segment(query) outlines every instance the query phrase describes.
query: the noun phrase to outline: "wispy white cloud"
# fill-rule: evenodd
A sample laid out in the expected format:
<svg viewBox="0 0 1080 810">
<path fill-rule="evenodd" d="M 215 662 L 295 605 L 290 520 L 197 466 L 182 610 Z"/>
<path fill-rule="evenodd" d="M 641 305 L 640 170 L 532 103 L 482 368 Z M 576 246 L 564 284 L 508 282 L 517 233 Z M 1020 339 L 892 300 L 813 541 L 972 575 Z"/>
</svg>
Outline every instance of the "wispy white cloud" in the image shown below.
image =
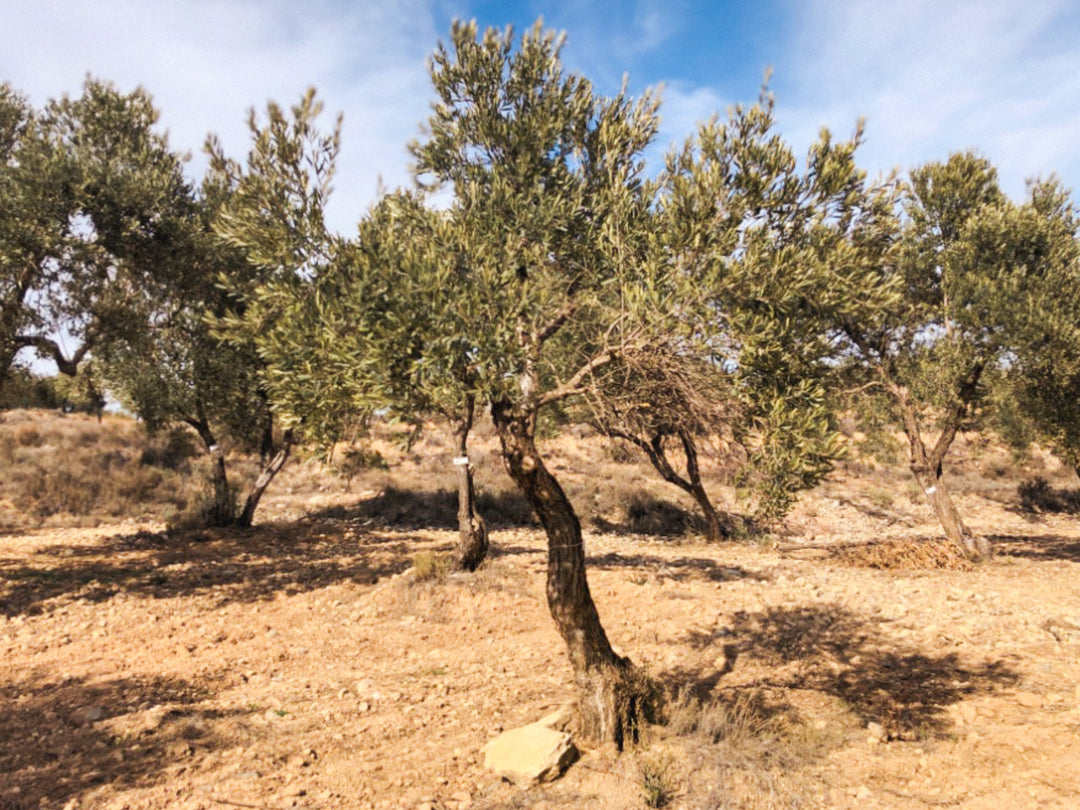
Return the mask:
<svg viewBox="0 0 1080 810">
<path fill-rule="evenodd" d="M 778 66 L 778 82 L 790 95 L 779 95 L 779 112 L 784 131 L 797 141 L 807 142 L 822 124 L 846 133 L 859 115 L 867 117 L 867 140 L 862 161 L 876 170 L 907 169 L 929 160 L 945 159 L 951 151 L 973 148 L 998 166 L 1004 188 L 1013 196 L 1022 196 L 1027 178 L 1057 173 L 1072 187 L 1080 186 L 1080 153 L 1077 136 L 1080 119 L 1080 50 L 1074 46 L 1078 20 L 1071 2 L 1011 0 L 984 0 L 943 3 L 914 0 L 890 3 L 867 0 L 819 0 L 792 5 L 800 17 L 789 63 Z"/>
<path fill-rule="evenodd" d="M 380 175 L 390 187 L 408 180 L 406 145 L 426 116 L 430 91 L 425 63 L 439 36 L 429 2 L 414 0 L 389 3 L 315 1 L 302 4 L 276 0 L 175 0 L 169 3 L 145 3 L 138 0 L 101 0 L 91 3 L 37 0 L 32 3 L 8 4 L 0 31 L 0 79 L 29 94 L 37 104 L 64 93 L 77 94 L 87 73 L 129 89 L 140 84 L 153 94 L 174 147 L 193 152 L 192 174 L 202 172 L 201 146 L 208 131 L 218 132 L 228 153 L 241 158 L 247 150 L 246 110 L 263 108 L 268 99 L 291 105 L 309 85 L 317 86 L 328 110 L 327 127 L 338 110 L 346 112 L 336 194 L 330 213 L 332 225 L 347 232 L 374 197 Z"/>
</svg>

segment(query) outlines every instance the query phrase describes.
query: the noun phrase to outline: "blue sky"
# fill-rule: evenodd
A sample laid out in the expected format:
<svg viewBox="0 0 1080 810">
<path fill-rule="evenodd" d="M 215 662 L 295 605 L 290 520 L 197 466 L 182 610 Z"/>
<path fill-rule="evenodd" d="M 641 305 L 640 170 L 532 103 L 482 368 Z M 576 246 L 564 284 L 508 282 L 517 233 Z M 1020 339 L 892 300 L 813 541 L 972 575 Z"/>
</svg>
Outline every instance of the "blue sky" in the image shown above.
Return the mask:
<svg viewBox="0 0 1080 810">
<path fill-rule="evenodd" d="M 344 112 L 345 126 L 331 222 L 348 231 L 375 196 L 380 176 L 388 187 L 408 182 L 407 142 L 417 135 L 431 98 L 426 60 L 455 17 L 523 30 L 542 14 L 547 26 L 568 32 L 563 61 L 607 92 L 616 91 L 626 73 L 633 91 L 664 84 L 660 148 L 691 134 L 695 123 L 738 102 L 754 101 L 766 69 L 772 68 L 780 131 L 802 151 L 823 125 L 845 137 L 860 115 L 868 121 L 861 163 L 874 174 L 947 157 L 949 152 L 973 147 L 997 165 L 1006 191 L 1022 197 L 1026 178 L 1055 173 L 1075 190 L 1080 181 L 1080 3 L 1060 0 L 766 0 L 751 2 L 675 0 L 525 2 L 433 0 L 169 0 L 0 0 L 0 77 L 40 102 L 63 93 L 77 94 L 88 72 L 128 90 L 140 83 L 155 96 L 174 147 L 192 151 L 191 174 L 202 171 L 201 146 L 208 131 L 218 132 L 228 152 L 242 158 L 247 146 L 246 111 L 271 99 L 291 104 L 309 84 L 317 86 L 330 113 Z"/>
</svg>

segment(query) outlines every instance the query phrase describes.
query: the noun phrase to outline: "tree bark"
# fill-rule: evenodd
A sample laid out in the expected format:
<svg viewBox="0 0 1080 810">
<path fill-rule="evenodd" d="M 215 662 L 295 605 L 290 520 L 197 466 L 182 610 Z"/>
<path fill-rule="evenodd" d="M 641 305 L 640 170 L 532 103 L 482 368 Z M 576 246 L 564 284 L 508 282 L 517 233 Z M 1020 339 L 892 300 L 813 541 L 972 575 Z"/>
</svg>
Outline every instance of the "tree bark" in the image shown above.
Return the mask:
<svg viewBox="0 0 1080 810">
<path fill-rule="evenodd" d="M 909 467 L 926 496 L 944 530 L 946 537 L 957 546 L 969 560 L 978 561 L 986 559 L 991 551 L 985 538 L 974 534 L 964 523 L 943 480 L 943 460 L 958 431 L 961 414 L 954 412 L 947 417 L 937 442 L 929 452 L 920 431 L 917 411 L 906 388 L 893 385 L 890 389 L 900 408 L 905 433 L 909 442 Z"/>
<path fill-rule="evenodd" d="M 628 659 L 614 653 L 603 628 L 587 582 L 583 541 L 580 523 L 566 494 L 544 465 L 535 443 L 536 413 L 518 409 L 509 402 L 492 404 L 492 415 L 500 440 L 503 458 L 510 476 L 531 505 L 546 533 L 548 541 L 547 597 L 550 612 L 567 647 L 579 698 L 579 732 L 583 738 L 600 742 L 613 741 L 619 748 L 638 739 L 642 721 L 651 718 L 655 696 L 648 680 Z"/>
<path fill-rule="evenodd" d="M 471 572 L 477 570 L 487 555 L 489 545 L 485 521 L 475 512 L 475 492 L 472 468 L 468 458 L 468 437 L 473 425 L 475 404 L 475 397 L 470 394 L 465 396 L 462 412 L 453 429 L 456 456 L 454 460 L 458 479 L 458 513 L 459 537 L 455 553 L 455 565 L 459 570 Z"/>
<path fill-rule="evenodd" d="M 272 457 L 264 465 L 245 501 L 244 507 L 236 521 L 236 525 L 241 528 L 250 528 L 253 522 L 254 515 L 263 494 L 276 475 L 287 461 L 291 450 L 293 439 L 293 430 L 286 430 L 283 436 L 282 445 Z"/>
<path fill-rule="evenodd" d="M 228 526 L 235 520 L 235 506 L 232 492 L 228 480 L 225 454 L 218 444 L 210 426 L 204 417 L 185 419 L 186 423 L 196 430 L 211 457 L 211 483 L 214 495 L 214 510 L 210 518 L 214 526 Z"/>
</svg>

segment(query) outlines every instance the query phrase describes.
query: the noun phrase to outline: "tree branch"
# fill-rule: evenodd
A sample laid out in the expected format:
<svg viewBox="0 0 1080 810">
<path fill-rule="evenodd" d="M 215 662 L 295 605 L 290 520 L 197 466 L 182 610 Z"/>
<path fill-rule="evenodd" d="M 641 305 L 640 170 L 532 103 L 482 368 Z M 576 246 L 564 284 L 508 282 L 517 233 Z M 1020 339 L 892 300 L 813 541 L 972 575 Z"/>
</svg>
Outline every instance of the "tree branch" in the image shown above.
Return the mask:
<svg viewBox="0 0 1080 810">
<path fill-rule="evenodd" d="M 537 397 L 534 404 L 537 409 L 544 406 L 563 399 L 583 393 L 585 389 L 582 384 L 585 379 L 598 369 L 614 361 L 616 355 L 613 350 L 607 350 L 592 358 L 574 373 L 567 382 Z"/>
<path fill-rule="evenodd" d="M 15 344 L 17 348 L 34 347 L 40 353 L 54 360 L 59 373 L 72 377 L 76 376 L 79 364 L 90 350 L 91 345 L 89 341 L 85 343 L 74 353 L 70 359 L 64 356 L 63 352 L 57 343 L 52 339 L 42 336 L 20 335 L 15 338 Z"/>
</svg>

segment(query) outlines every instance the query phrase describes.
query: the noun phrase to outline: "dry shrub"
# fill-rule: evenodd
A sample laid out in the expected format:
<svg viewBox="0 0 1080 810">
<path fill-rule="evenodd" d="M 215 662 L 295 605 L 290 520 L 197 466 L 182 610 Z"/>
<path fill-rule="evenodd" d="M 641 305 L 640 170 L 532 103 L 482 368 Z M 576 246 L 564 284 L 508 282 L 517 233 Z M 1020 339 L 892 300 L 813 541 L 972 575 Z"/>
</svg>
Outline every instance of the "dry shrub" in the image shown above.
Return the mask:
<svg viewBox="0 0 1080 810">
<path fill-rule="evenodd" d="M 624 528 L 631 533 L 660 536 L 682 536 L 693 530 L 700 530 L 702 527 L 700 518 L 678 505 L 654 496 L 649 493 L 633 492 L 624 494 L 621 500 L 621 517 Z"/>
<path fill-rule="evenodd" d="M 41 432 L 35 424 L 24 423 L 15 428 L 14 435 L 15 443 L 20 447 L 40 447 L 44 442 L 44 438 Z"/>
<path fill-rule="evenodd" d="M 413 554 L 412 559 L 413 582 L 419 582 L 442 581 L 452 569 L 452 560 L 449 555 L 428 551 L 424 551 Z"/>
<path fill-rule="evenodd" d="M 190 430 L 182 427 L 167 431 L 164 435 L 154 437 L 142 451 L 139 457 L 139 464 L 177 471 L 190 471 L 190 461 L 199 454 L 195 437 Z"/>
<path fill-rule="evenodd" d="M 79 525 L 105 517 L 167 517 L 188 501 L 189 479 L 165 464 L 161 467 L 138 463 L 144 456 L 159 460 L 182 453 L 177 439 L 165 437 L 155 446 L 132 422 L 111 417 L 100 424 L 88 418 L 55 414 L 0 423 L 0 457 L 5 473 L 0 480 L 0 498 L 13 506 L 4 523 L 9 528 L 40 525 L 46 521 L 54 525 Z"/>
<path fill-rule="evenodd" d="M 1018 487 L 1018 493 L 1022 508 L 1031 512 L 1043 512 L 1077 514 L 1080 510 L 1080 490 L 1054 489 L 1044 477 L 1040 476 L 1021 483 Z"/>
<path fill-rule="evenodd" d="M 220 490 L 207 483 L 202 490 L 185 505 L 183 509 L 169 519 L 167 527 L 170 531 L 192 531 L 217 527 L 226 527 L 234 524 L 239 514 L 239 493 L 233 485 Z"/>
<path fill-rule="evenodd" d="M 843 734 L 834 727 L 819 729 L 807 727 L 787 702 L 773 700 L 762 690 L 740 689 L 727 691 L 703 701 L 685 691 L 668 704 L 667 715 L 669 732 L 681 739 L 698 780 L 716 785 L 703 800 L 702 807 L 749 808 L 774 810 L 803 806 L 808 790 L 802 771 L 824 757 L 840 743 Z"/>
<path fill-rule="evenodd" d="M 7 434 L 0 434 L 0 467 L 9 469 L 15 464 L 17 443 L 13 435 Z"/>
<path fill-rule="evenodd" d="M 917 569 L 972 570 L 973 565 L 952 542 L 939 538 L 920 538 L 886 541 L 878 541 L 838 548 L 831 555 L 836 562 L 850 567 L 880 569 Z"/>
<path fill-rule="evenodd" d="M 645 806 L 649 808 L 662 808 L 668 806 L 676 795 L 677 787 L 677 780 L 675 774 L 675 763 L 674 759 L 669 751 L 663 751 L 656 754 L 643 757 L 639 763 L 639 770 L 641 782 L 642 795 Z"/>
</svg>

